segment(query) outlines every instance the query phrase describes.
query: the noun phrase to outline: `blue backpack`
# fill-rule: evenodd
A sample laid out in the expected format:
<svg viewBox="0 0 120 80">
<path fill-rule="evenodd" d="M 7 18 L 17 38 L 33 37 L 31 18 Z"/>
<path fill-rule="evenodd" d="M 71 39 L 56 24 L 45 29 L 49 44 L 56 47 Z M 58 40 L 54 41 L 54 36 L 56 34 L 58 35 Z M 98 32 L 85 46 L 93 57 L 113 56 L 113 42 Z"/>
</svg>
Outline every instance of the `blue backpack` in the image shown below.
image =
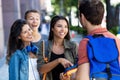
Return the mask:
<svg viewBox="0 0 120 80">
<path fill-rule="evenodd" d="M 87 49 L 88 57 L 90 64 L 90 79 L 93 80 L 120 80 L 120 67 L 118 59 L 118 54 L 119 56 L 118 52 L 119 54 L 117 47 L 116 48 L 116 43 L 114 39 L 105 37 L 104 36 L 100 34 L 97 34 L 92 36 L 90 35 L 89 35 L 85 37 L 89 39 L 87 46 Z"/>
</svg>

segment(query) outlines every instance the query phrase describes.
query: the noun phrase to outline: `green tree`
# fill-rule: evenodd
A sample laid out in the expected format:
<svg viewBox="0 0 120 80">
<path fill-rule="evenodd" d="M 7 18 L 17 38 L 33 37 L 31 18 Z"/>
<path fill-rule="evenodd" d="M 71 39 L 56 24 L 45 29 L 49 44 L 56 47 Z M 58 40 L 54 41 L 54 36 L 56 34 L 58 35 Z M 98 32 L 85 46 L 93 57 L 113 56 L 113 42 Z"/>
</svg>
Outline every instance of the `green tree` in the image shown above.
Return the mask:
<svg viewBox="0 0 120 80">
<path fill-rule="evenodd" d="M 53 15 L 61 15 L 62 14 L 64 16 L 69 16 L 70 26 L 71 24 L 71 16 L 70 18 L 71 14 L 71 11 L 72 7 L 75 7 L 77 10 L 78 6 L 78 0 L 51 0 L 52 2 L 52 3 L 54 10 Z M 78 13 L 77 11 L 76 14 Z M 77 14 L 77 16 L 78 16 L 78 15 Z"/>
<path fill-rule="evenodd" d="M 73 7 L 73 6 L 77 8 L 78 2 L 78 0 L 55 0 L 51 0 L 52 2 L 52 3 L 54 10 L 54 14 L 59 14 L 61 10 L 59 10 L 63 7 L 64 16 L 68 15 L 69 13 L 70 15 L 71 7 Z M 61 1 L 62 1 L 63 4 L 61 6 Z"/>
</svg>

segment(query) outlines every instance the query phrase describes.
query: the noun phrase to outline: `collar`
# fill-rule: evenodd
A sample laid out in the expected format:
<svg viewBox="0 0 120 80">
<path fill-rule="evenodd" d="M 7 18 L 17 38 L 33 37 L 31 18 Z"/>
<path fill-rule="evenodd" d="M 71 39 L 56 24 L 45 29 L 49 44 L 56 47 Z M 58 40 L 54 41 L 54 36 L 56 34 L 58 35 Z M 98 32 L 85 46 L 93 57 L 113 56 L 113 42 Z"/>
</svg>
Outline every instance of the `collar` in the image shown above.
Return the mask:
<svg viewBox="0 0 120 80">
<path fill-rule="evenodd" d="M 26 54 L 28 54 L 28 53 L 26 48 L 22 48 L 24 49 L 20 50 Z"/>
<path fill-rule="evenodd" d="M 68 49 L 72 47 L 70 46 L 74 46 L 70 44 L 70 40 L 66 40 L 65 38 L 64 43 L 65 48 L 69 48 Z"/>
<path fill-rule="evenodd" d="M 96 33 L 101 33 L 109 31 L 105 28 L 97 28 L 93 30 L 87 35 L 92 35 Z"/>
</svg>

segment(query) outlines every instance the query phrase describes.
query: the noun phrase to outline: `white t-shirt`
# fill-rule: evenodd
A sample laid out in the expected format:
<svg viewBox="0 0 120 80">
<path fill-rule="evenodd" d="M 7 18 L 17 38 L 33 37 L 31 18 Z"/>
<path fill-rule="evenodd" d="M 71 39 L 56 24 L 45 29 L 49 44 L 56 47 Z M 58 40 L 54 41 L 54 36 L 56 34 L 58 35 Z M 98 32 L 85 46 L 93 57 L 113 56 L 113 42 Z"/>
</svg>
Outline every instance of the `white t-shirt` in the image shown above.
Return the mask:
<svg viewBox="0 0 120 80">
<path fill-rule="evenodd" d="M 37 68 L 37 58 L 29 58 L 29 80 L 40 80 L 39 74 Z"/>
</svg>

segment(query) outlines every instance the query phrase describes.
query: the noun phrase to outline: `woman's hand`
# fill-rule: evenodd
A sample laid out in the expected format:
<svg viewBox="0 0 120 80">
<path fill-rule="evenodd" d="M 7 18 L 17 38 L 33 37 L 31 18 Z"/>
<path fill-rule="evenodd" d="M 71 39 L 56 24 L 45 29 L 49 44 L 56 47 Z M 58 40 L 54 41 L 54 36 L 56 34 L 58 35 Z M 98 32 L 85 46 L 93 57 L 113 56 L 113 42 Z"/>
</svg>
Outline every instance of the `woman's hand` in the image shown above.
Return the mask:
<svg viewBox="0 0 120 80">
<path fill-rule="evenodd" d="M 64 58 L 60 58 L 59 57 L 58 62 L 62 64 L 64 68 L 66 68 L 74 65 L 68 60 Z"/>
</svg>

